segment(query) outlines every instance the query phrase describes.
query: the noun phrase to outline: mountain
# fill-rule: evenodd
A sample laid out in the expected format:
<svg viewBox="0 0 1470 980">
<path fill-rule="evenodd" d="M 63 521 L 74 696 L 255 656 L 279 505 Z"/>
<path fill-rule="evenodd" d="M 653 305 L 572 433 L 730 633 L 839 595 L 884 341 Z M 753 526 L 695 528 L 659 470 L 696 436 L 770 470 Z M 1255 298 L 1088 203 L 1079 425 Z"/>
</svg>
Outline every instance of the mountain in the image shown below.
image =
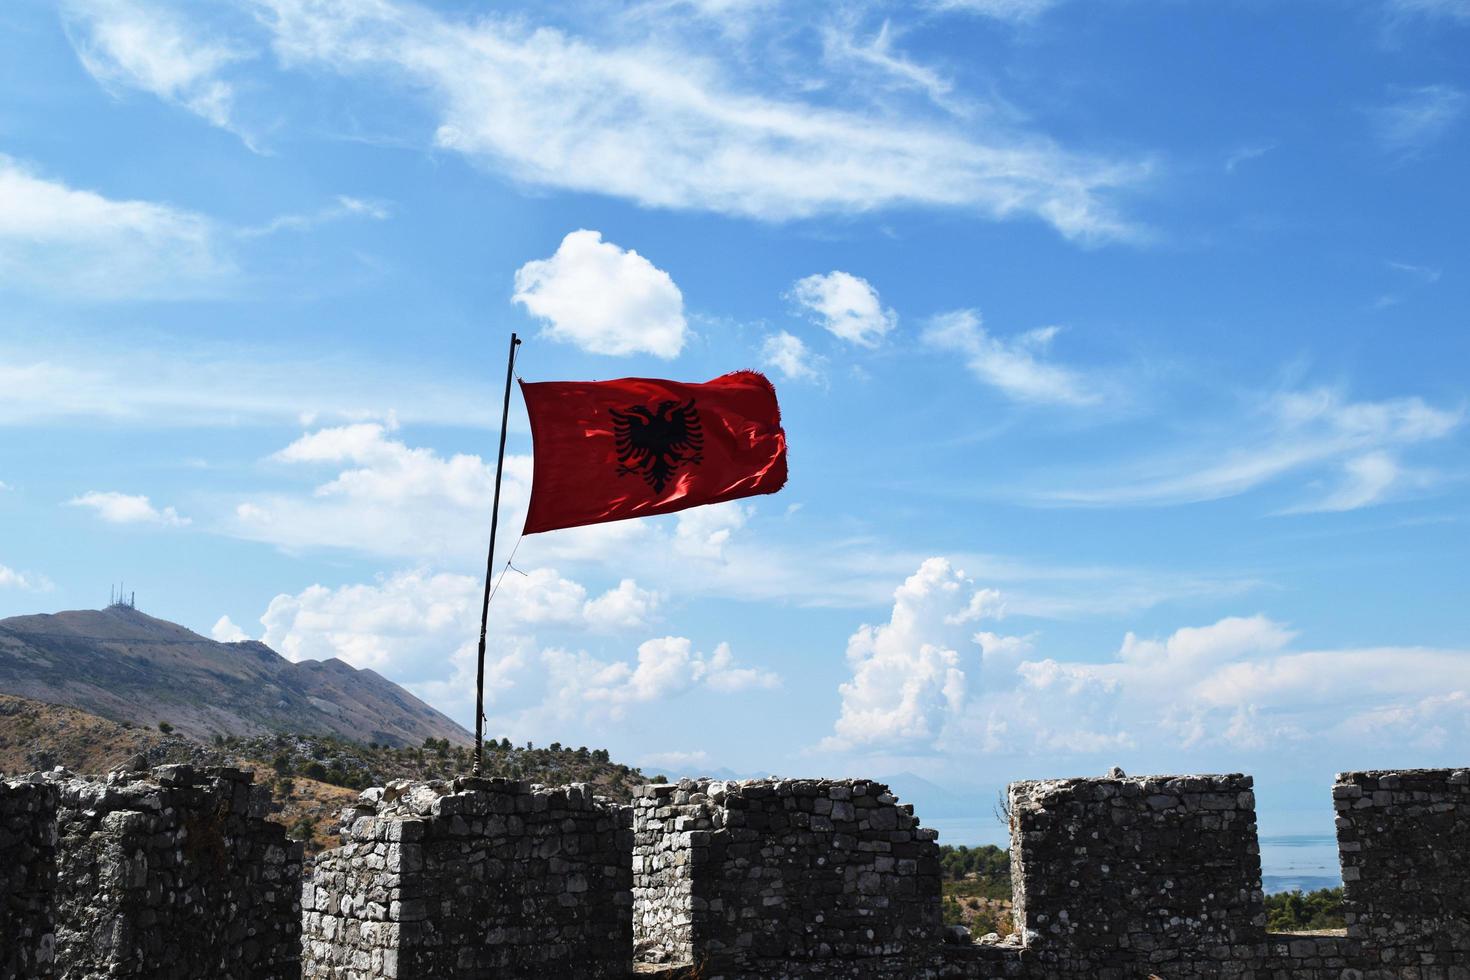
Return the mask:
<svg viewBox="0 0 1470 980">
<path fill-rule="evenodd" d="M 0 619 L 0 692 L 81 709 L 114 721 L 153 727 L 162 721 L 197 739 L 208 740 L 217 735 L 249 736 L 283 731 L 330 735 L 354 741 L 418 746 L 428 737 L 468 745 L 473 737 L 451 719 L 371 670 L 357 669 L 339 660 L 290 662 L 260 642 L 220 643 L 126 606 L 114 605 L 109 608 Z"/>
</svg>

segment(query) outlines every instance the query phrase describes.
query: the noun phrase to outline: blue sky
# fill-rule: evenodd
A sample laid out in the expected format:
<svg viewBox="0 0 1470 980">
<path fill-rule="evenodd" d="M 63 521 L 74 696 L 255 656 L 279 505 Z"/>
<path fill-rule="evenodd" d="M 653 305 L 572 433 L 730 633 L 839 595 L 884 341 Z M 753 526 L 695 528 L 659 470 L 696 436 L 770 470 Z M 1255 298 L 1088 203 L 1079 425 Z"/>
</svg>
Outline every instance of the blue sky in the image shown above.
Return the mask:
<svg viewBox="0 0 1470 980">
<path fill-rule="evenodd" d="M 1327 779 L 1337 768 L 1456 764 L 1470 726 L 1470 642 L 1466 622 L 1467 434 L 1470 9 L 1463 0 L 1190 3 L 1161 0 L 991 0 L 793 5 L 767 0 L 673 0 L 556 6 L 349 0 L 17 2 L 0 8 L 0 615 L 94 606 L 124 577 L 145 611 L 224 638 L 260 637 L 291 658 L 336 656 L 387 675 L 472 726 L 475 628 L 504 351 L 510 329 L 528 337 L 519 371 L 528 380 L 658 376 L 695 381 L 754 366 L 776 381 L 791 446 L 791 483 L 779 495 L 670 517 L 526 537 L 491 612 L 491 733 L 598 747 L 650 768 L 920 775 L 980 798 L 1009 779 L 1130 769 L 1256 772 L 1270 830 L 1327 826 Z M 532 463 L 520 406 L 510 423 L 506 521 L 518 530 Z"/>
</svg>

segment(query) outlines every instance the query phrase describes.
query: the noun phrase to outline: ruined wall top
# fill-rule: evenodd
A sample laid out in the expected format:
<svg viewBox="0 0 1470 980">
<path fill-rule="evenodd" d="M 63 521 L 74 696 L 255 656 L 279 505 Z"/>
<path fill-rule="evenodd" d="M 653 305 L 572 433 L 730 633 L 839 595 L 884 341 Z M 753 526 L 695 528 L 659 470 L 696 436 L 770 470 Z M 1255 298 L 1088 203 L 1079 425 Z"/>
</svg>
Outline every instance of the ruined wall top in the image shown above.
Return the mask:
<svg viewBox="0 0 1470 980">
<path fill-rule="evenodd" d="M 1198 964 L 1208 960 L 1247 960 L 1266 938 L 1252 778 L 1243 774 L 1129 777 L 1117 770 L 1105 778 L 1018 782 L 1010 788 L 1013 878 L 1017 924 L 1030 947 L 1063 970 L 1090 975 L 1147 964 L 1170 964 L 1169 978 L 1215 975 Z"/>
<path fill-rule="evenodd" d="M 1463 975 L 1470 964 L 1470 891 L 1465 888 L 1465 868 L 1470 866 L 1470 769 L 1417 770 L 1345 772 L 1338 775 L 1333 791 L 1350 936 L 1363 942 L 1379 961 L 1414 969 L 1434 967 L 1451 970 L 1449 976 Z"/>
</svg>

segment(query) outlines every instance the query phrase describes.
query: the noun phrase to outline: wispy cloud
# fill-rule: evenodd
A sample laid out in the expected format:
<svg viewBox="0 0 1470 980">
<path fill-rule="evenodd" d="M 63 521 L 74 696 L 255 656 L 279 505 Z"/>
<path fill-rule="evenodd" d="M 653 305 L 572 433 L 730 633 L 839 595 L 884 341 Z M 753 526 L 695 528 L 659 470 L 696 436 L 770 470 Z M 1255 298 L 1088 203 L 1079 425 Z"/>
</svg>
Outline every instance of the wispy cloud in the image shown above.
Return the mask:
<svg viewBox="0 0 1470 980">
<path fill-rule="evenodd" d="M 1058 4 L 1061 0 L 931 0 L 930 6 L 941 10 L 974 14 L 1000 20 L 1015 22 L 1023 22 L 1035 19 Z"/>
<path fill-rule="evenodd" d="M 1225 169 L 1227 173 L 1233 174 L 1241 165 L 1264 156 L 1275 148 L 1275 143 L 1260 143 L 1239 147 L 1228 155 L 1225 162 Z"/>
<path fill-rule="evenodd" d="M 435 142 L 528 184 L 613 195 L 651 207 L 706 210 L 771 220 L 857 213 L 904 205 L 963 209 L 996 218 L 1037 216 L 1073 239 L 1098 240 L 1129 237 L 1135 230 L 1110 201 L 1115 193 L 1143 182 L 1150 170 L 1143 160 L 1117 160 L 1064 150 L 1036 133 L 922 122 L 911 115 L 847 111 L 751 90 L 731 82 L 717 62 L 670 45 L 613 46 L 575 37 L 556 29 L 489 17 L 468 24 L 408 3 L 349 4 L 338 0 L 260 0 L 278 55 L 287 65 L 316 66 L 392 81 L 407 81 L 427 92 L 441 115 Z"/>
<path fill-rule="evenodd" d="M 981 381 L 1020 401 L 1082 406 L 1100 402 L 1102 394 L 1080 371 L 1050 363 L 1044 359 L 1059 328 L 1047 327 L 1028 331 L 1011 338 L 997 338 L 985 329 L 978 311 L 966 308 L 933 317 L 921 338 L 930 348 L 961 354 L 970 370 Z"/>
<path fill-rule="evenodd" d="M 147 428 L 235 427 L 243 425 L 396 418 L 404 421 L 487 428 L 499 427 L 499 408 L 491 408 L 487 388 L 477 380 L 458 379 L 441 370 L 309 354 L 291 350 L 213 348 L 194 346 L 185 338 L 159 346 L 168 354 L 137 351 L 98 352 L 53 344 L 43 354 L 32 347 L 0 346 L 0 426 L 60 424 L 114 425 Z"/>
<path fill-rule="evenodd" d="M 233 119 L 235 89 L 223 76 L 224 69 L 251 56 L 246 50 L 198 31 L 192 22 L 163 5 L 116 0 L 65 0 L 61 7 L 77 55 L 88 72 L 109 90 L 124 87 L 144 91 L 188 110 L 216 126 L 236 133 L 253 148 L 252 140 Z"/>
<path fill-rule="evenodd" d="M 217 226 L 200 214 L 156 202 L 114 199 L 43 177 L 10 157 L 0 154 L 0 288 L 63 294 L 73 298 L 97 300 L 191 296 L 215 290 L 233 273 L 233 263 L 219 246 Z"/>
<path fill-rule="evenodd" d="M 172 527 L 183 527 L 192 523 L 191 519 L 180 516 L 173 506 L 155 507 L 147 495 L 130 495 L 112 491 L 105 492 L 91 491 L 69 500 L 68 505 L 92 509 L 105 522 L 117 524 L 148 524 Z"/>
<path fill-rule="evenodd" d="M 829 65 L 840 68 L 854 66 L 862 70 L 865 77 L 876 77 L 881 84 L 921 91 L 935 104 L 948 111 L 963 115 L 968 111 L 964 101 L 956 97 L 954 82 L 934 68 L 908 58 L 896 48 L 894 29 L 890 20 L 884 20 L 876 33 L 866 36 L 852 23 L 844 19 L 831 21 L 822 30 L 823 58 Z"/>
<path fill-rule="evenodd" d="M 307 231 L 322 225 L 345 219 L 357 218 L 380 221 L 388 219 L 392 211 L 383 203 L 339 194 L 332 204 L 309 213 L 281 215 L 262 225 L 242 229 L 237 233 L 243 238 L 253 238 L 264 237 L 284 231 Z"/>
<path fill-rule="evenodd" d="M 1400 487 L 1404 473 L 1397 456 L 1411 446 L 1446 438 L 1462 424 L 1464 411 L 1437 408 L 1416 397 L 1373 402 L 1348 402 L 1339 392 L 1326 388 L 1269 397 L 1252 423 L 1241 427 L 1237 444 L 1214 445 L 1176 457 L 1150 461 L 1133 461 L 1120 468 L 1139 476 L 1119 484 L 1094 475 L 1087 489 L 1047 491 L 1036 498 L 1045 502 L 1083 506 L 1167 505 L 1208 501 L 1239 495 L 1295 474 L 1339 472 L 1340 483 L 1324 497 L 1292 507 L 1289 511 L 1352 510 L 1390 498 Z"/>
<path fill-rule="evenodd" d="M 1423 152 L 1447 134 L 1465 113 L 1467 97 L 1465 92 L 1447 83 L 1411 88 L 1396 88 L 1387 102 L 1368 110 L 1375 136 L 1386 151 L 1401 157 L 1413 157 Z"/>
<path fill-rule="evenodd" d="M 1470 21 L 1470 0 L 1388 0 L 1388 6 L 1391 11 L 1401 15 L 1431 18 L 1445 18 L 1453 20 Z"/>
</svg>

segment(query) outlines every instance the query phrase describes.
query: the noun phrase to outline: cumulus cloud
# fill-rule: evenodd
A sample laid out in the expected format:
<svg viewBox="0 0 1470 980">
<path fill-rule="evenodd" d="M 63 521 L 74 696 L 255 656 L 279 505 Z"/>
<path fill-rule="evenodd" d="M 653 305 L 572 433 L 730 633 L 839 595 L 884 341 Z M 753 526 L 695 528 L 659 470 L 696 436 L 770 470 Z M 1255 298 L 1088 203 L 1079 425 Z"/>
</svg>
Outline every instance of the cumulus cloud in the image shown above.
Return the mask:
<svg viewBox="0 0 1470 980">
<path fill-rule="evenodd" d="M 1339 391 L 1321 388 L 1267 397 L 1251 421 L 1235 427 L 1240 441 L 1127 465 L 1127 471 L 1138 475 L 1128 483 L 1109 485 L 1103 477 L 1093 478 L 1086 489 L 1045 492 L 1041 497 L 1050 502 L 1083 505 L 1134 505 L 1200 502 L 1238 495 L 1297 473 L 1341 470 L 1340 484 L 1323 497 L 1290 507 L 1288 512 L 1352 510 L 1391 499 L 1405 482 L 1398 456 L 1414 445 L 1445 439 L 1463 423 L 1463 410 L 1435 408 L 1417 397 L 1351 402 Z M 1424 487 L 1432 481 L 1416 475 L 1413 486 Z"/>
<path fill-rule="evenodd" d="M 287 549 L 342 548 L 427 560 L 466 559 L 483 552 L 484 519 L 493 493 L 494 469 L 476 454 L 442 455 L 431 449 L 406 445 L 383 422 L 325 427 L 305 434 L 270 457 L 280 465 L 312 473 L 325 467 L 335 474 L 306 493 L 264 493 L 239 502 L 226 529 L 237 536 L 272 543 Z M 531 458 L 512 455 L 506 458 L 505 510 L 522 514 L 529 492 Z"/>
<path fill-rule="evenodd" d="M 1101 400 L 1101 393 L 1078 371 L 1048 362 L 1044 359 L 1059 328 L 1047 327 L 1028 331 L 1007 340 L 993 336 L 984 328 L 979 311 L 963 309 L 934 316 L 923 334 L 923 342 L 934 349 L 961 354 L 971 372 L 984 383 L 1019 401 L 1080 406 L 1094 404 Z"/>
<path fill-rule="evenodd" d="M 744 527 L 751 514 L 751 509 L 737 500 L 680 511 L 676 519 L 674 543 L 677 551 L 683 555 L 716 559 L 724 558 L 725 548 L 734 533 Z"/>
<path fill-rule="evenodd" d="M 1040 135 L 1002 126 L 964 127 L 924 121 L 907 112 L 881 113 L 824 106 L 797 95 L 767 94 L 731 81 L 732 69 L 709 54 L 692 54 L 661 35 L 626 46 L 601 43 L 520 18 L 480 17 L 471 23 L 408 3 L 351 4 L 342 0 L 261 0 L 276 53 L 286 66 L 318 66 L 424 91 L 439 113 L 436 142 L 527 184 L 617 196 L 648 207 L 704 210 L 774 220 L 914 205 L 960 209 L 993 217 L 1035 216 L 1079 240 L 1129 237 L 1134 231 L 1107 200 L 1115 191 L 1140 183 L 1150 171 L 1146 163 L 1114 160 L 1068 151 Z"/>
<path fill-rule="evenodd" d="M 647 353 L 666 359 L 679 355 L 687 339 L 682 294 L 669 275 L 636 252 L 602 240 L 601 233 L 584 229 L 567 234 L 552 257 L 528 262 L 516 272 L 514 299 L 545 324 L 545 334 L 595 354 L 620 355 Z"/>
<path fill-rule="evenodd" d="M 0 589 L 14 589 L 22 591 L 48 591 L 54 586 L 46 577 L 38 574 L 19 571 L 0 563 Z"/>
<path fill-rule="evenodd" d="M 223 129 L 237 130 L 232 117 L 235 89 L 222 75 L 225 68 L 250 56 L 248 52 L 228 43 L 203 35 L 192 22 L 160 5 L 139 3 L 128 0 L 65 0 L 62 8 L 77 55 L 88 72 L 107 88 L 126 87 L 141 90 L 184 108 Z"/>
<path fill-rule="evenodd" d="M 174 527 L 182 527 L 191 524 L 190 518 L 180 516 L 173 506 L 155 507 L 147 495 L 130 495 L 111 491 L 107 492 L 91 491 L 69 500 L 67 505 L 91 508 L 105 522 L 119 524 L 149 524 Z"/>
<path fill-rule="evenodd" d="M 227 278 L 233 268 L 217 247 L 217 231 L 204 216 L 163 204 L 134 200 L 116 200 L 45 178 L 10 157 L 0 154 L 0 288 L 61 293 L 70 297 L 98 300 L 187 297 L 207 292 Z"/>
<path fill-rule="evenodd" d="M 552 677 L 561 698 L 608 712 L 614 718 L 622 717 L 629 705 L 655 701 L 701 687 L 724 694 L 778 687 L 781 679 L 773 672 L 737 665 L 728 643 L 720 643 L 709 656 L 694 650 L 690 639 L 671 636 L 649 640 L 639 645 L 635 661 L 604 663 L 586 655 L 547 650 L 546 654 Z"/>
<path fill-rule="evenodd" d="M 777 372 L 785 379 L 794 381 L 807 380 L 820 380 L 821 373 L 818 367 L 819 359 L 801 339 L 786 331 L 780 331 L 766 337 L 761 347 L 761 358 L 764 365 Z"/>
<path fill-rule="evenodd" d="M 1128 633 L 1113 658 L 1097 662 L 1026 657 L 1014 665 L 1014 682 L 976 697 L 964 722 L 954 727 L 958 737 L 974 738 L 990 752 L 1091 754 L 1139 746 L 1191 749 L 1275 750 L 1318 742 L 1364 745 L 1381 733 L 1441 730 L 1436 739 L 1470 731 L 1466 716 L 1452 711 L 1470 693 L 1470 659 L 1461 651 L 1414 648 L 1295 650 L 1296 633 L 1280 623 L 1260 615 L 1225 618 L 1206 626 L 1182 628 L 1160 640 Z"/>
<path fill-rule="evenodd" d="M 291 660 L 339 658 L 356 666 L 416 674 L 425 668 L 432 651 L 440 656 L 477 639 L 483 584 L 478 577 L 419 569 L 398 572 L 375 581 L 331 588 L 317 584 L 299 593 L 276 595 L 262 617 L 265 642 Z M 645 627 L 656 614 L 660 598 L 628 578 L 600 595 L 591 596 L 584 586 L 547 567 L 505 575 L 495 591 L 490 613 L 498 632 L 528 635 L 543 627 L 596 632 L 625 631 Z"/>
<path fill-rule="evenodd" d="M 875 347 L 897 323 L 897 317 L 893 310 L 882 307 L 877 290 L 866 280 L 843 271 L 834 271 L 828 274 L 815 274 L 799 280 L 792 287 L 791 296 L 815 321 L 837 337 L 860 346 Z"/>
<path fill-rule="evenodd" d="M 214 640 L 223 643 L 230 643 L 246 641 L 252 638 L 243 629 L 232 621 L 228 615 L 222 615 L 211 628 L 211 635 Z"/>
<path fill-rule="evenodd" d="M 873 746 L 922 748 L 936 741 L 948 724 L 960 717 L 965 708 L 971 673 L 979 675 L 977 662 L 967 674 L 966 660 L 972 658 L 975 642 L 965 625 L 985 614 L 988 604 L 970 580 L 943 558 L 929 558 L 895 592 L 890 622 L 875 626 L 863 625 L 849 638 L 846 656 L 853 677 L 839 687 L 841 710 L 832 735 L 823 743 L 826 748 Z"/>
<path fill-rule="evenodd" d="M 656 613 L 660 598 L 628 579 L 597 595 L 551 569 L 537 569 L 525 575 L 508 574 L 495 594 L 490 611 L 490 631 L 486 663 L 488 709 L 502 728 L 561 736 L 568 723 L 595 723 L 622 718 L 630 707 L 695 692 L 718 696 L 779 686 L 777 674 L 737 662 L 727 644 L 720 644 L 706 656 L 687 638 L 670 636 L 642 641 L 629 658 L 616 658 L 579 648 L 583 642 L 612 631 L 621 636 L 646 626 Z M 276 595 L 262 616 L 263 641 L 293 661 L 334 658 L 384 674 L 462 720 L 471 724 L 482 583 L 477 577 L 414 568 L 383 576 L 374 581 L 337 586 L 313 585 L 297 593 Z M 217 631 L 233 627 L 223 620 Z"/>
</svg>

